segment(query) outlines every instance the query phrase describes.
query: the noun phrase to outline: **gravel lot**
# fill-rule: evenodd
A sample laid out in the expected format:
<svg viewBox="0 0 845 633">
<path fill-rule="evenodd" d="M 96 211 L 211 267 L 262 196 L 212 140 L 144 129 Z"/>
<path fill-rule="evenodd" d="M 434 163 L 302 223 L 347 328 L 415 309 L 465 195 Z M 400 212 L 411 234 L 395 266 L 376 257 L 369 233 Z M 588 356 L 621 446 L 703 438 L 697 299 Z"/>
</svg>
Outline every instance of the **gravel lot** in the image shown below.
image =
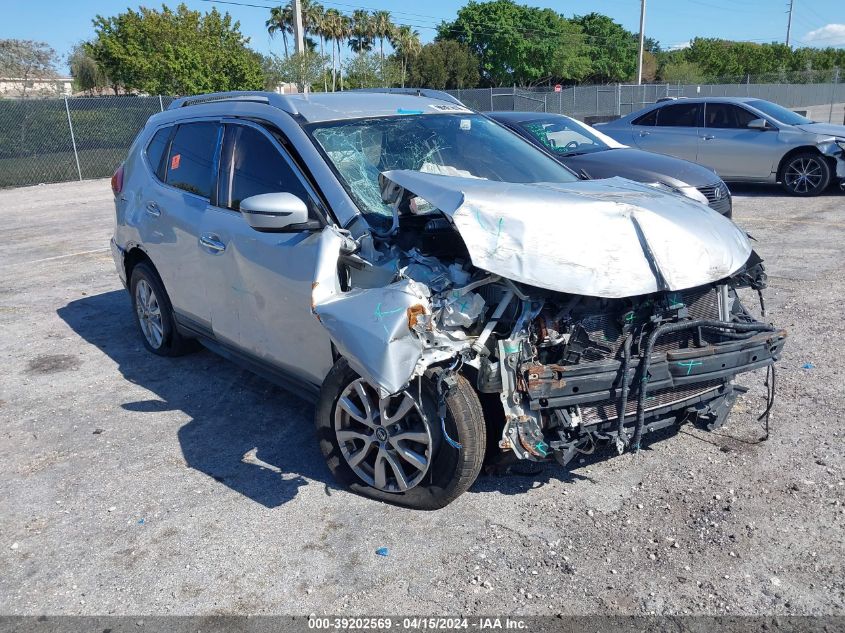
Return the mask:
<svg viewBox="0 0 845 633">
<path fill-rule="evenodd" d="M 130 318 L 130 300 L 118 281 L 107 246 L 113 223 L 111 195 L 107 180 L 0 191 L 0 418 L 0 614 L 12 614 L 437 613 L 592 614 L 845 614 L 845 481 L 842 420 L 845 416 L 845 374 L 842 369 L 845 280 L 845 196 L 838 192 L 810 200 L 788 199 L 771 187 L 736 187 L 735 219 L 754 236 L 770 273 L 769 317 L 791 333 L 779 371 L 772 439 L 763 443 L 756 417 L 763 405 L 762 374 L 745 375 L 749 388 L 727 426 L 712 435 L 689 426 L 651 441 L 639 455 L 595 455 L 568 472 L 551 465 L 538 475 L 482 476 L 470 491 L 442 512 L 419 513 L 369 501 L 337 489 L 319 455 L 313 433 L 311 406 L 208 352 L 170 361 L 145 353 Z M 390 548 L 387 558 L 374 554 L 379 547 Z"/>
</svg>

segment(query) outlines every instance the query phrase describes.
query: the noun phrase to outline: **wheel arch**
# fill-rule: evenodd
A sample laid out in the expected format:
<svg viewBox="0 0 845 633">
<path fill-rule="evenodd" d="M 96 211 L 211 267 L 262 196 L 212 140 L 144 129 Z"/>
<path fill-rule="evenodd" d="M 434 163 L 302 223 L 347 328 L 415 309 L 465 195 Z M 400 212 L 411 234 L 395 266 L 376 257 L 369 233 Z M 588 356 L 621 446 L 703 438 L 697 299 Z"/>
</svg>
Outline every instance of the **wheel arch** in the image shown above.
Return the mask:
<svg viewBox="0 0 845 633">
<path fill-rule="evenodd" d="M 779 183 L 783 181 L 783 172 L 785 167 L 789 160 L 798 155 L 808 153 L 815 154 L 823 159 L 831 166 L 830 158 L 824 154 L 815 145 L 802 145 L 788 151 L 780 160 L 776 174 L 776 179 Z"/>
<path fill-rule="evenodd" d="M 131 282 L 132 271 L 139 263 L 144 262 L 148 264 L 161 279 L 161 276 L 148 254 L 143 248 L 138 245 L 132 245 L 124 254 L 123 262 L 127 285 Z"/>
</svg>

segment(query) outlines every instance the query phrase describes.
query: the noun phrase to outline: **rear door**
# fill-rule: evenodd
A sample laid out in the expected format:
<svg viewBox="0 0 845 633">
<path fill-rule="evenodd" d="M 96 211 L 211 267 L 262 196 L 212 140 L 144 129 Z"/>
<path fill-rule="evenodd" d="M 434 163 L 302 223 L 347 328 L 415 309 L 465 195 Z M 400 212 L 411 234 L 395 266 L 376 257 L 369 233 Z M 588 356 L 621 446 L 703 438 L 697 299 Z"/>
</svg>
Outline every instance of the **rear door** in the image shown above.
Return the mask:
<svg viewBox="0 0 845 633">
<path fill-rule="evenodd" d="M 765 179 L 771 174 L 776 153 L 777 137 L 777 129 L 760 130 L 748 128 L 748 123 L 760 117 L 740 106 L 729 103 L 707 103 L 705 107 L 704 125 L 699 146 L 698 162 L 716 170 L 723 179 Z"/>
<path fill-rule="evenodd" d="M 699 130 L 703 109 L 703 103 L 684 103 L 666 105 L 653 111 L 634 121 L 633 140 L 640 149 L 669 155 L 696 162 L 699 143 Z"/>
<path fill-rule="evenodd" d="M 206 252 L 205 263 L 212 327 L 216 339 L 236 346 L 249 355 L 277 366 L 311 383 L 320 383 L 332 365 L 331 343 L 327 333 L 311 312 L 311 295 L 319 238 L 319 231 L 295 230 L 283 232 L 260 232 L 250 227 L 239 211 L 240 202 L 247 197 L 264 193 L 289 192 L 304 200 L 315 219 L 325 218 L 321 205 L 314 191 L 276 137 L 259 124 L 246 121 L 226 121 L 218 177 L 217 204 L 205 215 L 200 237 L 217 242 L 219 250 Z"/>
<path fill-rule="evenodd" d="M 147 159 L 158 163 L 150 166 L 156 174 L 148 186 L 141 192 L 144 221 L 138 225 L 141 241 L 159 272 L 174 309 L 178 315 L 206 328 L 210 325 L 210 312 L 206 299 L 204 277 L 199 241 L 200 226 L 211 196 L 220 123 L 212 119 L 184 123 L 161 130 L 155 134 L 147 150 Z"/>
</svg>

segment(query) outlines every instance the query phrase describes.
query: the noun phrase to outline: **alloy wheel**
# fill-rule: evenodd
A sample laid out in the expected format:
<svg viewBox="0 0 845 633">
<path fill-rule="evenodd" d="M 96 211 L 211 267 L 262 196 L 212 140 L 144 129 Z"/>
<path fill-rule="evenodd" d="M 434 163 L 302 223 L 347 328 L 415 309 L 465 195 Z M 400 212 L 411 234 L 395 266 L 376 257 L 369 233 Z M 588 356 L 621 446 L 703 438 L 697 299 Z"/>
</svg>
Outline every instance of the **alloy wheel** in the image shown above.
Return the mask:
<svg viewBox="0 0 845 633">
<path fill-rule="evenodd" d="M 342 392 L 335 407 L 334 424 L 337 441 L 342 455 L 355 474 L 372 487 L 389 492 L 403 492 L 414 487 L 422 481 L 429 469 L 432 450 L 432 439 L 429 427 L 418 403 L 409 392 L 404 392 L 384 398 L 379 397 L 375 390 L 362 379 L 358 378 L 350 383 Z"/>
<path fill-rule="evenodd" d="M 824 177 L 824 171 L 822 166 L 817 159 L 809 157 L 802 157 L 790 162 L 785 171 L 784 176 L 785 181 L 788 187 L 797 193 L 808 193 L 815 190 L 820 184 Z"/>
<path fill-rule="evenodd" d="M 161 311 L 158 300 L 153 289 L 145 279 L 140 279 L 137 283 L 135 289 L 135 302 L 138 319 L 144 337 L 152 348 L 157 349 L 161 347 L 164 336 Z"/>
</svg>

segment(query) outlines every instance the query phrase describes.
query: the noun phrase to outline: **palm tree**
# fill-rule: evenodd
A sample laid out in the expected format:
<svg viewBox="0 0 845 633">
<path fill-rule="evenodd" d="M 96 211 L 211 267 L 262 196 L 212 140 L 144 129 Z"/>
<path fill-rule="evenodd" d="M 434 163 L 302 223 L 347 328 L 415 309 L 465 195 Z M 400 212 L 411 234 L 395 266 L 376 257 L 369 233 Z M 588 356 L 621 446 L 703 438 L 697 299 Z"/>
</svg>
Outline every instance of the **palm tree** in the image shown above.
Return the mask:
<svg viewBox="0 0 845 633">
<path fill-rule="evenodd" d="M 336 91 L 337 73 L 337 60 L 339 53 L 336 55 L 336 45 L 339 49 L 339 42 L 343 35 L 343 17 L 337 9 L 331 8 L 324 12 L 322 30 L 325 37 L 331 44 L 332 68 L 332 90 Z"/>
<path fill-rule="evenodd" d="M 351 19 L 351 36 L 349 39 L 349 45 L 352 50 L 360 55 L 372 49 L 373 44 L 373 40 L 375 36 L 374 22 L 371 15 L 368 11 L 361 9 L 357 9 L 353 11 Z"/>
<path fill-rule="evenodd" d="M 408 61 L 420 53 L 421 49 L 421 43 L 419 37 L 419 32 L 406 25 L 401 25 L 395 31 L 391 39 L 391 43 L 401 59 L 401 86 L 404 88 L 405 79 Z"/>
<path fill-rule="evenodd" d="M 391 38 L 396 27 L 391 20 L 390 12 L 385 10 L 381 10 L 373 13 L 372 18 L 374 36 L 379 39 L 380 49 L 380 68 L 382 83 L 385 84 L 384 69 L 384 40 Z"/>
<path fill-rule="evenodd" d="M 324 23 L 325 10 L 321 4 L 312 0 L 301 0 L 303 27 L 305 34 L 312 33 L 319 37 L 320 49 L 320 55 L 324 58 L 324 42 L 325 38 Z M 324 90 L 327 91 L 327 81 L 325 68 L 323 73 L 324 85 Z"/>
<path fill-rule="evenodd" d="M 289 57 L 287 39 L 287 34 L 292 32 L 292 11 L 290 3 L 283 8 L 280 6 L 270 9 L 270 17 L 265 23 L 269 35 L 273 37 L 277 32 L 281 32 L 283 38 L 284 52 L 285 58 Z"/>
<path fill-rule="evenodd" d="M 340 37 L 337 44 L 338 48 L 339 78 L 340 90 L 343 91 L 343 64 L 342 46 L 345 41 L 349 40 L 352 34 L 352 20 L 349 16 L 341 15 L 339 31 L 340 33 Z"/>
</svg>

